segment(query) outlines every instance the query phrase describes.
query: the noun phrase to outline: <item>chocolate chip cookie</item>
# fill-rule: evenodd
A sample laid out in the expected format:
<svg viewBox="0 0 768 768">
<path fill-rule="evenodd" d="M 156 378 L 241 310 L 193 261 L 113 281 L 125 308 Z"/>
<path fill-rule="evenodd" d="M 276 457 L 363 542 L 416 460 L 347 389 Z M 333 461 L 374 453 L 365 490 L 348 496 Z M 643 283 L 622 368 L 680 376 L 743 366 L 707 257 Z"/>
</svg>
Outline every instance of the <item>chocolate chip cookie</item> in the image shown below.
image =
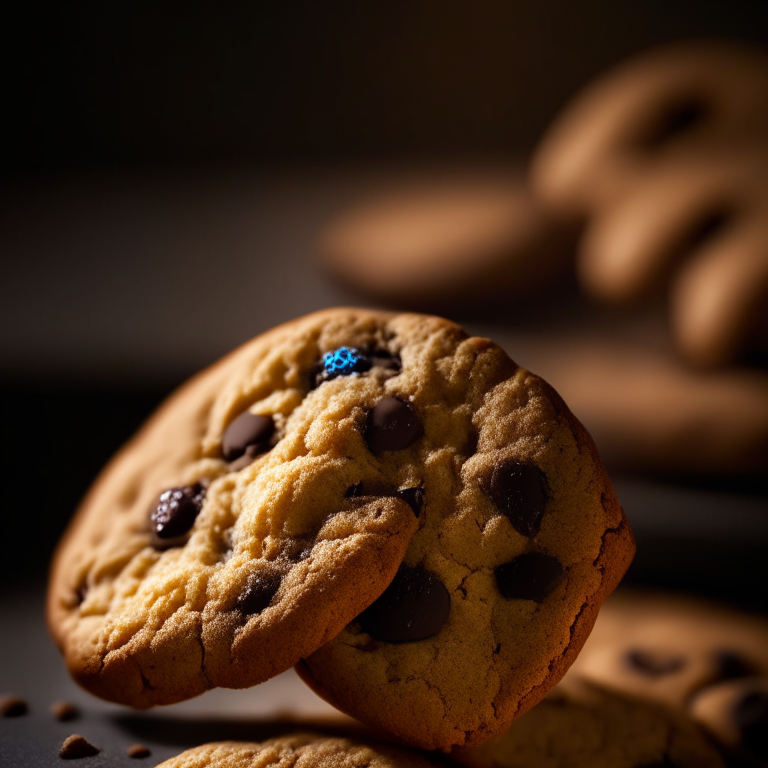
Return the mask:
<svg viewBox="0 0 768 768">
<path fill-rule="evenodd" d="M 547 383 L 513 363 L 498 346 L 484 339 L 468 338 L 444 326 L 420 348 L 418 364 L 385 382 L 386 393 L 365 416 L 364 435 L 369 450 L 407 492 L 420 523 L 396 576 L 381 597 L 358 615 L 337 637 L 301 662 L 296 669 L 315 691 L 341 710 L 410 744 L 427 749 L 449 749 L 455 745 L 479 743 L 506 729 L 512 720 L 534 705 L 561 678 L 588 636 L 601 602 L 619 582 L 634 552 L 632 534 L 590 437 Z M 363 478 L 349 487 L 346 495 L 367 500 L 382 492 Z M 391 445 L 378 436 L 379 422 L 397 418 L 399 447 L 392 428 Z"/>
<path fill-rule="evenodd" d="M 215 686 L 248 687 L 278 674 L 321 646 L 378 597 L 395 575 L 418 523 L 420 484 L 431 472 L 421 464 L 418 442 L 419 421 L 409 393 L 437 339 L 462 337 L 457 327 L 435 318 L 393 316 L 353 310 L 330 310 L 289 323 L 252 340 L 186 384 L 166 402 L 97 479 L 59 546 L 53 565 L 48 602 L 48 624 L 72 674 L 85 688 L 107 699 L 141 707 L 180 701 Z M 375 488 L 377 493 L 351 494 L 352 487 Z"/>
<path fill-rule="evenodd" d="M 158 768 L 268 768 L 273 765 L 277 768 L 434 768 L 440 764 L 428 756 L 384 744 L 305 733 L 298 733 L 274 738 L 260 743 L 240 742 L 221 742 L 206 744 L 186 751 L 181 754 L 162 763 Z"/>
<path fill-rule="evenodd" d="M 605 605 L 591 636 L 573 667 L 573 671 L 607 687 L 684 711 L 708 730 L 730 755 L 735 754 L 753 764 L 768 761 L 768 746 L 764 735 L 768 732 L 768 620 L 730 608 L 691 598 L 642 592 L 626 591 L 612 596 Z"/>
<path fill-rule="evenodd" d="M 611 768 L 722 768 L 724 764 L 718 752 L 694 723 L 681 712 L 588 682 L 570 673 L 534 708 L 518 720 L 504 734 L 478 747 L 459 748 L 450 754 L 458 764 L 471 768 Z"/>
</svg>

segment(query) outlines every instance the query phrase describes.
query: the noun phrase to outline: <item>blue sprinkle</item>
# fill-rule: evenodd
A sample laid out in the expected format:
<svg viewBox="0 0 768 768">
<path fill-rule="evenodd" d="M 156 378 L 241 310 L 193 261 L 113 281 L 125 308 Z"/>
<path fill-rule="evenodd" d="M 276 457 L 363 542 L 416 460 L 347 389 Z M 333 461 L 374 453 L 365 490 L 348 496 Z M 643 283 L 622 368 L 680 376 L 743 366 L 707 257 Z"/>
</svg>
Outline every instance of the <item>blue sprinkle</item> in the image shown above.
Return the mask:
<svg viewBox="0 0 768 768">
<path fill-rule="evenodd" d="M 323 357 L 323 365 L 327 376 L 332 377 L 348 375 L 359 369 L 361 361 L 361 355 L 357 349 L 345 347 L 342 347 L 332 352 L 326 353 Z"/>
</svg>

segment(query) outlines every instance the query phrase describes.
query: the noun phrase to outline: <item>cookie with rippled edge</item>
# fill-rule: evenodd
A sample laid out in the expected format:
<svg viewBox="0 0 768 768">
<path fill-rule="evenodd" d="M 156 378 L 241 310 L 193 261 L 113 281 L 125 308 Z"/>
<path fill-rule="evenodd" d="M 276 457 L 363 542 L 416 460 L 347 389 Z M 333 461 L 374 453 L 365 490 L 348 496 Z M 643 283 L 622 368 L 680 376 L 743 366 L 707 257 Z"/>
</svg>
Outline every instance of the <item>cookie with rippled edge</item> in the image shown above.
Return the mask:
<svg viewBox="0 0 768 768">
<path fill-rule="evenodd" d="M 376 599 L 394 578 L 419 521 L 423 484 L 432 488 L 447 462 L 425 450 L 422 429 L 442 407 L 443 392 L 427 386 L 444 364 L 434 356 L 437 349 L 452 351 L 467 338 L 455 325 L 437 318 L 336 308 L 289 322 L 250 341 L 184 385 L 158 411 L 97 479 L 58 548 L 52 568 L 47 610 L 49 627 L 76 681 L 103 698 L 139 707 L 178 702 L 216 686 L 242 688 L 262 682 L 289 668 L 329 640 Z"/>
<path fill-rule="evenodd" d="M 584 681 L 571 672 L 538 705 L 515 722 L 511 728 L 500 736 L 477 747 L 459 748 L 451 753 L 451 758 L 467 768 L 609 768 L 723 768 L 725 764 L 715 748 L 693 721 L 680 712 Z"/>
<path fill-rule="evenodd" d="M 434 768 L 444 764 L 425 754 L 420 754 L 386 744 L 367 742 L 337 737 L 329 737 L 307 733 L 298 733 L 275 738 L 259 743 L 229 741 L 206 744 L 189 750 L 160 764 L 157 768 L 268 768 L 273 765 L 277 768 Z"/>
<path fill-rule="evenodd" d="M 768 717 L 768 619 L 707 601 L 688 597 L 634 590 L 622 590 L 611 597 L 603 607 L 592 634 L 572 668 L 574 672 L 605 686 L 683 711 L 707 729 L 728 751 L 757 764 L 768 761 L 765 736 Z"/>
<path fill-rule="evenodd" d="M 478 744 L 505 730 L 513 719 L 537 703 L 564 674 L 587 637 L 602 601 L 616 586 L 635 552 L 631 531 L 591 439 L 558 396 L 543 380 L 514 364 L 499 346 L 485 339 L 469 338 L 443 329 L 424 348 L 412 378 L 391 378 L 387 385 L 402 404 L 381 400 L 366 418 L 366 429 L 378 428 L 380 408 L 402 436 L 415 440 L 412 455 L 382 449 L 384 437 L 366 433 L 371 453 L 403 474 L 401 484 L 421 489 L 413 498 L 419 524 L 400 569 L 387 590 L 337 637 L 301 662 L 296 670 L 316 692 L 342 711 L 413 746 L 446 750 L 458 744 Z M 362 481 L 347 492 L 355 498 L 378 492 Z"/>
</svg>

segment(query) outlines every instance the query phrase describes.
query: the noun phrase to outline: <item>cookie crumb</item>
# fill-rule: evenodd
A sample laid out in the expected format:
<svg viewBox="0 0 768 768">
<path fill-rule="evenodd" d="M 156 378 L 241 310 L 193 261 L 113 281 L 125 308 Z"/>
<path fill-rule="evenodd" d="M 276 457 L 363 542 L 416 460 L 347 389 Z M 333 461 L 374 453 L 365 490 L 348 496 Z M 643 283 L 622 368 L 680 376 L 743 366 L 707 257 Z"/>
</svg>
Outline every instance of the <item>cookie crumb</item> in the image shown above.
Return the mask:
<svg viewBox="0 0 768 768">
<path fill-rule="evenodd" d="M 27 714 L 28 710 L 27 703 L 22 699 L 16 696 L 11 695 L 0 698 L 0 716 L 5 717 L 17 717 Z"/>
<path fill-rule="evenodd" d="M 143 758 L 147 757 L 151 755 L 151 751 L 145 746 L 137 743 L 132 745 L 126 749 L 126 753 L 129 757 L 134 758 Z"/>
<path fill-rule="evenodd" d="M 82 736 L 78 734 L 73 734 L 66 738 L 61 747 L 59 752 L 59 756 L 64 759 L 77 759 L 96 755 L 101 751 L 91 744 Z"/>
<path fill-rule="evenodd" d="M 50 706 L 50 710 L 56 719 L 63 722 L 73 720 L 79 717 L 80 712 L 76 705 L 69 702 L 56 702 Z"/>
</svg>

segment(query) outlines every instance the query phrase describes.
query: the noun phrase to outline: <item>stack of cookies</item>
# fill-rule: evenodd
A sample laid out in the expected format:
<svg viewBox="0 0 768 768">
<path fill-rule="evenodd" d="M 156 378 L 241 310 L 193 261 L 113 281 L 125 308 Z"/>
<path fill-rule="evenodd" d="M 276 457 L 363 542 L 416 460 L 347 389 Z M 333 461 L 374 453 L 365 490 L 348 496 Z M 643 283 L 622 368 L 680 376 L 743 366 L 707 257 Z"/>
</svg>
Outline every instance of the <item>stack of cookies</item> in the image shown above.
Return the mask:
<svg viewBox="0 0 768 768">
<path fill-rule="evenodd" d="M 438 317 L 336 308 L 301 318 L 255 338 L 188 382 L 166 402 L 101 474 L 66 533 L 53 563 L 48 602 L 48 624 L 74 678 L 96 696 L 138 708 L 183 701 L 216 686 L 242 688 L 257 685 L 294 666 L 304 681 L 331 704 L 377 731 L 373 742 L 299 732 L 258 744 L 206 744 L 167 763 L 174 766 L 437 765 L 449 759 L 467 765 L 723 765 L 717 752 L 686 713 L 611 687 L 590 672 L 549 693 L 572 665 L 593 628 L 602 602 L 616 587 L 634 555 L 633 535 L 590 437 L 551 386 L 514 363 L 498 346 Z"/>
</svg>

